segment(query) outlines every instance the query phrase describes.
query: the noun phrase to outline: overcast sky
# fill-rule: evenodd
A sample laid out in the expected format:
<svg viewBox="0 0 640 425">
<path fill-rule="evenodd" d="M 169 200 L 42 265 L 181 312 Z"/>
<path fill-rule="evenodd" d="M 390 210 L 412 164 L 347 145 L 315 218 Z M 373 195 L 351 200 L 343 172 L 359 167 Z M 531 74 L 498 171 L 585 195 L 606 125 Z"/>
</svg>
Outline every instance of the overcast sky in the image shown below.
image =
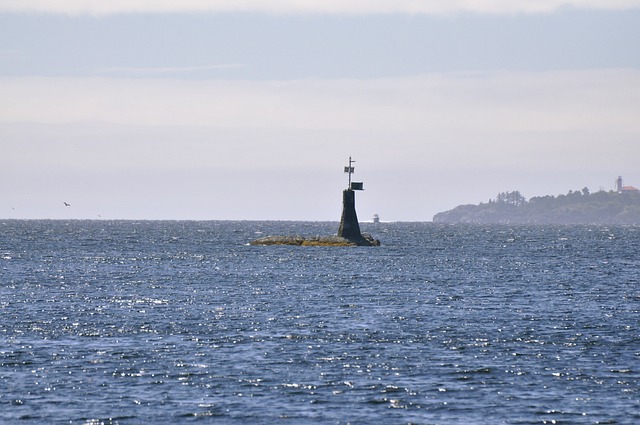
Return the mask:
<svg viewBox="0 0 640 425">
<path fill-rule="evenodd" d="M 387 221 L 430 221 L 435 213 L 463 204 L 485 202 L 504 191 L 520 190 L 527 198 L 582 189 L 611 190 L 619 174 L 627 185 L 640 186 L 640 0 L 422 0 L 57 0 L 0 0 L 0 218 L 340 220 L 342 191 L 348 183 L 343 171 L 350 155 L 356 160 L 354 180 L 364 182 L 365 191 L 357 194 L 358 218 L 369 221 L 375 212 Z"/>
</svg>

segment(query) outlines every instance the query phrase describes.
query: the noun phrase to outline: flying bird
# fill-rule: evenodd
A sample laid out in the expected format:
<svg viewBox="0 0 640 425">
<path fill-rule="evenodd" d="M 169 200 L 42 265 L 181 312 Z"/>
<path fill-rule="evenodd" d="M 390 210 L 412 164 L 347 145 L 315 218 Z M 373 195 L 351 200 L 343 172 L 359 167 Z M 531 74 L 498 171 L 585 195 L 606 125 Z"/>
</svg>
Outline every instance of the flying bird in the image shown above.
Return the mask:
<svg viewBox="0 0 640 425">
<path fill-rule="evenodd" d="M 63 202 L 66 207 L 70 207 L 72 205 L 68 203 L 66 203 L 68 202 Z"/>
</svg>

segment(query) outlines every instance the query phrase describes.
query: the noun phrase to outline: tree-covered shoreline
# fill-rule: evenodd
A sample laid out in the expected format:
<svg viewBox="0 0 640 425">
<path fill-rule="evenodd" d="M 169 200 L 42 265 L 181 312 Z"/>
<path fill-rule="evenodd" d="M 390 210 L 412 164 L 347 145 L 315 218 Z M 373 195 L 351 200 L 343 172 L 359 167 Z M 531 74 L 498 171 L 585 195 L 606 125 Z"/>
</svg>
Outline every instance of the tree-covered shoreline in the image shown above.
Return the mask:
<svg viewBox="0 0 640 425">
<path fill-rule="evenodd" d="M 495 223 L 516 224 L 640 224 L 640 192 L 630 192 L 600 191 L 592 194 L 586 187 L 579 191 L 569 191 L 566 195 L 534 197 L 528 200 L 518 191 L 501 193 L 487 203 L 482 203 L 478 205 L 461 205 L 451 210 L 436 214 L 433 218 L 433 222 L 446 223 L 478 223 L 491 224 Z"/>
</svg>

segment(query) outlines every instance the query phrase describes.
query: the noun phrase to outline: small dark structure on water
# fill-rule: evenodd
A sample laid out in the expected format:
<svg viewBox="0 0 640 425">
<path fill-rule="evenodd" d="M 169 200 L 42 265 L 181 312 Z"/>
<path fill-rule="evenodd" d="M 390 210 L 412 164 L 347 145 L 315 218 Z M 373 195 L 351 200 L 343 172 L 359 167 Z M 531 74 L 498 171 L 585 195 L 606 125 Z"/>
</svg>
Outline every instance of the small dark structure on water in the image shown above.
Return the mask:
<svg viewBox="0 0 640 425">
<path fill-rule="evenodd" d="M 269 236 L 252 241 L 251 245 L 291 245 L 314 246 L 380 246 L 380 241 L 372 238 L 370 235 L 361 233 L 355 207 L 355 191 L 363 190 L 363 182 L 351 182 L 351 176 L 354 172 L 353 161 L 349 156 L 349 165 L 343 169 L 349 175 L 348 188 L 343 191 L 343 205 L 342 214 L 337 236 L 318 236 L 307 238 L 300 236 Z"/>
<path fill-rule="evenodd" d="M 340 224 L 338 232 L 338 236 L 355 242 L 358 245 L 366 246 L 375 245 L 379 245 L 379 241 L 374 240 L 371 236 L 362 234 L 360 228 L 355 207 L 355 191 L 363 190 L 363 182 L 352 182 L 351 176 L 354 172 L 353 161 L 349 156 L 349 164 L 344 170 L 349 176 L 348 188 L 343 191 L 343 206 Z"/>
</svg>

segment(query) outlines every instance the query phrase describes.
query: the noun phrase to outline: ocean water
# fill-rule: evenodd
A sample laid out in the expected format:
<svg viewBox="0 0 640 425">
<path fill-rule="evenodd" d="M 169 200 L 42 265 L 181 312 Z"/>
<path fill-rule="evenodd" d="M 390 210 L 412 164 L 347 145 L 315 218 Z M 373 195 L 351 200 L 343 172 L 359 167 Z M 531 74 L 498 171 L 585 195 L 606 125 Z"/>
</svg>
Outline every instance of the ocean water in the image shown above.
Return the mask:
<svg viewBox="0 0 640 425">
<path fill-rule="evenodd" d="M 328 247 L 248 246 L 249 240 L 270 234 L 333 234 L 338 223 L 197 221 L 0 221 L 0 424 L 173 424 L 177 423 L 268 424 L 375 423 L 468 424 L 640 424 L 640 227 L 568 226 L 486 226 L 403 223 L 362 224 L 363 229 L 382 241 L 382 247 L 334 248 Z"/>
</svg>

